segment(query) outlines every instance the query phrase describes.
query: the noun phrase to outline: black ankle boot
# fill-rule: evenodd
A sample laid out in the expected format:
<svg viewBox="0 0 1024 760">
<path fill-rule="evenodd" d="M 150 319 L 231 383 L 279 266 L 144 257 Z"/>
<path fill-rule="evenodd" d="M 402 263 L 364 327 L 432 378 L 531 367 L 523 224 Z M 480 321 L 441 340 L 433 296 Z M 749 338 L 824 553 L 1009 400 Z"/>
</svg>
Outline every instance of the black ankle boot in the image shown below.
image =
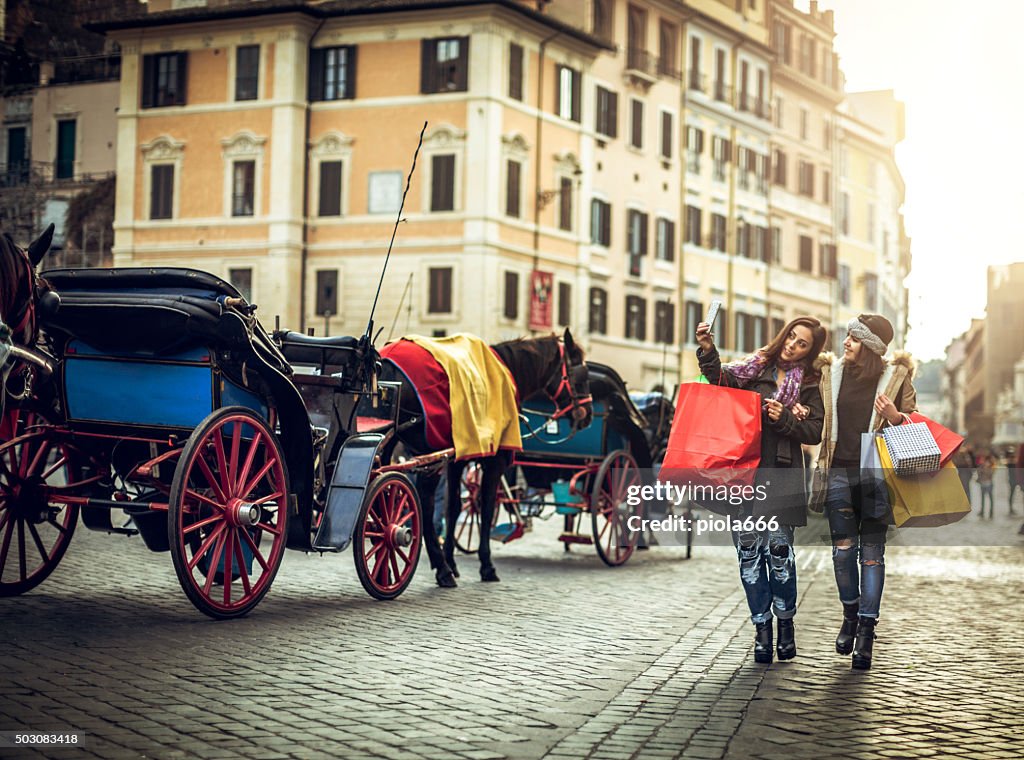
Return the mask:
<svg viewBox="0 0 1024 760">
<path fill-rule="evenodd" d="M 852 668 L 865 670 L 871 667 L 876 621 L 875 619 L 861 617 L 858 622 L 853 652 L 852 663 Z"/>
<path fill-rule="evenodd" d="M 773 636 L 772 621 L 769 619 L 768 621 L 756 624 L 756 631 L 754 653 L 754 658 L 756 663 L 770 664 L 773 660 Z"/>
<path fill-rule="evenodd" d="M 848 604 L 844 604 L 843 622 L 835 643 L 837 653 L 844 655 L 850 654 L 853 648 L 854 642 L 854 638 L 857 626 L 859 605 L 858 603 Z"/>
<path fill-rule="evenodd" d="M 795 639 L 794 623 L 793 619 L 780 619 L 778 621 L 777 656 L 780 661 L 792 659 L 796 656 L 797 650 Z"/>
</svg>

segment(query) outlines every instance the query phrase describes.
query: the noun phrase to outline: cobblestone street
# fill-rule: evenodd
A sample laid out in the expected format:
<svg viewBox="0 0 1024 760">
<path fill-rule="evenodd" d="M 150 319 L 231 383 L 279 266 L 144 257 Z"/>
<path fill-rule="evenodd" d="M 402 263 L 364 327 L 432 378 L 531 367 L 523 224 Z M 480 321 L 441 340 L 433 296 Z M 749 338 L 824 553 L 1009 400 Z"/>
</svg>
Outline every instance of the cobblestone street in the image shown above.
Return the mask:
<svg viewBox="0 0 1024 760">
<path fill-rule="evenodd" d="M 731 548 L 698 546 L 688 561 L 681 550 L 656 547 L 617 569 L 604 568 L 589 546 L 562 553 L 554 521 L 538 524 L 533 534 L 494 551 L 502 584 L 478 583 L 475 558 L 463 558 L 460 589 L 438 590 L 424 561 L 410 589 L 397 602 L 379 603 L 362 593 L 349 553 L 320 557 L 289 553 L 271 592 L 247 619 L 212 622 L 193 609 L 178 587 L 169 556 L 150 554 L 140 540 L 94 534 L 80 527 L 64 562 L 47 582 L 27 596 L 1 600 L 4 678 L 0 684 L 0 730 L 78 731 L 84 746 L 51 751 L 52 757 L 284 757 L 582 758 L 1024 757 L 1021 672 L 1024 540 L 997 493 L 997 517 L 985 521 L 972 514 L 957 526 L 974 547 L 892 546 L 887 554 L 887 581 L 873 669 L 858 673 L 832 649 L 840 614 L 827 548 L 800 546 L 799 656 L 794 662 L 761 666 L 752 662 L 752 634 Z M 808 533 L 822 532 L 823 522 L 812 521 Z"/>
</svg>

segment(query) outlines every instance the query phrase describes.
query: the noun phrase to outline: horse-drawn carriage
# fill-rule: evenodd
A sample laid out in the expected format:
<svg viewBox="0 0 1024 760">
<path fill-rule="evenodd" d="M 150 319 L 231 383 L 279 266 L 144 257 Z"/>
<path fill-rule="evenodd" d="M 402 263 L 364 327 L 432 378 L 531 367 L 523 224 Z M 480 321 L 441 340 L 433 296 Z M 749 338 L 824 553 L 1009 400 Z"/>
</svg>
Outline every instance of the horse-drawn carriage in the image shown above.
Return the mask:
<svg viewBox="0 0 1024 760">
<path fill-rule="evenodd" d="M 525 403 L 522 427 L 524 447 L 500 484 L 490 536 L 505 543 L 518 538 L 531 529 L 534 519 L 563 515 L 563 529 L 559 537 L 568 552 L 572 544 L 593 544 L 601 561 L 610 566 L 622 566 L 639 546 L 644 546 L 645 537 L 630 517 L 644 518 L 643 505 L 631 506 L 627 499 L 629 488 L 650 483 L 653 468 L 666 443 L 673 410 L 671 402 L 659 393 L 637 395 L 628 393 L 624 382 L 612 367 L 588 360 L 587 365 L 594 420 L 587 429 L 573 431 L 567 419 L 552 420 L 552 404 L 532 398 Z M 463 478 L 463 502 L 454 533 L 456 546 L 465 553 L 474 553 L 479 546 L 481 481 L 472 469 Z M 635 402 L 638 397 L 643 403 L 643 412 Z"/>
<path fill-rule="evenodd" d="M 139 533 L 151 551 L 169 551 L 183 591 L 199 610 L 217 619 L 240 616 L 252 609 L 269 590 L 286 549 L 339 551 L 352 543 L 359 580 L 374 598 L 395 598 L 408 586 L 418 563 L 422 520 L 416 491 L 405 473 L 378 471 L 378 453 L 394 426 L 397 413 L 396 387 L 375 381 L 379 358 L 367 339 L 310 337 L 289 332 L 266 333 L 235 287 L 203 271 L 168 269 L 60 270 L 43 273 L 50 293 L 33 282 L 23 292 L 31 294 L 9 377 L 5 371 L 7 402 L 0 426 L 0 596 L 18 595 L 40 584 L 62 560 L 80 516 L 87 528 L 113 533 Z M 5 256 L 26 256 L 5 240 Z M 34 278 L 31 265 L 7 268 Z M 36 321 L 43 331 L 37 344 Z"/>
</svg>

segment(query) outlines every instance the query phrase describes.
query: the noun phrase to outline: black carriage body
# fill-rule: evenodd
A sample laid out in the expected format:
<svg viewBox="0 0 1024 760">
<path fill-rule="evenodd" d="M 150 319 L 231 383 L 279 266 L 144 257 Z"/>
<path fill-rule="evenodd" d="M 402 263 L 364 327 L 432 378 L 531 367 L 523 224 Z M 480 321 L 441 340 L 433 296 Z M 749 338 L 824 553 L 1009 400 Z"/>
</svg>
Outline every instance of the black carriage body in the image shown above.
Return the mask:
<svg viewBox="0 0 1024 760">
<path fill-rule="evenodd" d="M 313 450 L 309 419 L 303 400 L 292 380 L 291 367 L 255 318 L 227 305 L 228 299 L 243 299 L 232 285 L 208 273 L 182 268 L 54 269 L 42 275 L 60 296 L 59 308 L 42 311 L 42 324 L 59 361 L 60 407 L 68 426 L 84 449 L 107 447 L 113 459 L 119 454 L 111 439 L 150 441 L 166 447 L 180 444 L 209 412 L 227 406 L 246 406 L 277 427 L 293 490 L 288 547 L 309 550 L 313 488 Z"/>
</svg>

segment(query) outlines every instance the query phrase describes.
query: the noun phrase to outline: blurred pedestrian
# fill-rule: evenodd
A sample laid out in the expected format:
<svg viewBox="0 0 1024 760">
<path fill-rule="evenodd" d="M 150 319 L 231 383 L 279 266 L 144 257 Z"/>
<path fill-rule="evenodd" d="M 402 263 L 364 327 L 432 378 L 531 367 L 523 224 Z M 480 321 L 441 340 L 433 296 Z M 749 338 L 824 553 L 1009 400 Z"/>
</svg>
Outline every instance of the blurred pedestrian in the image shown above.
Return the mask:
<svg viewBox="0 0 1024 760">
<path fill-rule="evenodd" d="M 1020 452 L 1021 446 L 1018 446 L 1018 450 L 1016 453 L 1012 447 L 1008 447 L 1005 452 L 1004 461 L 1007 471 L 1007 477 L 1009 490 L 1008 501 L 1008 513 L 1011 515 L 1017 514 L 1013 508 L 1013 500 L 1015 493 L 1018 488 L 1022 488 L 1022 493 L 1024 493 L 1024 487 L 1021 483 L 1019 466 L 1017 462 L 1020 456 Z"/>
<path fill-rule="evenodd" d="M 909 413 L 916 411 L 916 392 L 912 382 L 914 364 L 909 354 L 895 351 L 889 361 L 883 359 L 895 334 L 891 323 L 882 315 L 862 314 L 848 323 L 842 358 L 832 359 L 831 353 L 822 357 L 821 395 L 825 401 L 824 436 L 817 467 L 827 473 L 827 478 L 817 479 L 813 502 L 822 505 L 828 518 L 833 548 L 834 573 L 843 610 L 843 622 L 835 643 L 837 653 L 852 654 L 852 668 L 870 669 L 885 574 L 884 557 L 888 516 L 879 512 L 885 506 L 867 495 L 861 483 L 860 458 L 861 434 L 909 421 Z"/>
<path fill-rule="evenodd" d="M 765 483 L 768 502 L 758 506 L 759 516 L 763 507 L 767 507 L 779 524 L 775 529 L 731 532 L 738 556 L 740 576 L 753 622 L 756 628 L 754 658 L 757 663 L 771 663 L 775 653 L 781 661 L 791 659 L 797 654 L 793 619 L 797 601 L 797 578 L 793 538 L 795 526 L 806 524 L 806 493 L 803 488 L 803 455 L 801 444 L 815 444 L 821 441 L 823 405 L 818 385 L 818 374 L 813 365 L 827 339 L 827 331 L 816 318 L 798 317 L 785 326 L 771 342 L 746 359 L 723 366 L 707 322 L 700 322 L 696 331 L 700 369 L 709 382 L 758 392 L 762 399 L 762 426 L 760 470 L 772 469 L 772 478 L 788 481 L 795 480 L 796 488 L 776 484 L 776 500 L 772 500 L 770 481 Z M 774 654 L 772 617 L 778 617 L 778 636 Z M 751 516 L 751 506 L 744 506 L 741 518 Z M 791 468 L 796 478 L 783 478 L 782 474 Z M 799 490 L 799 499 L 789 492 Z"/>
<path fill-rule="evenodd" d="M 986 499 L 989 504 L 989 514 L 990 520 L 994 515 L 994 507 L 993 488 L 994 472 L 996 464 L 996 458 L 989 450 L 981 459 L 977 468 L 977 479 L 980 490 L 980 500 L 981 508 L 979 517 L 984 517 Z"/>
<path fill-rule="evenodd" d="M 976 462 L 974 453 L 971 447 L 964 445 L 956 454 L 954 458 L 954 463 L 957 468 L 959 477 L 966 494 L 970 503 L 971 501 L 971 482 L 973 478 Z"/>
</svg>

